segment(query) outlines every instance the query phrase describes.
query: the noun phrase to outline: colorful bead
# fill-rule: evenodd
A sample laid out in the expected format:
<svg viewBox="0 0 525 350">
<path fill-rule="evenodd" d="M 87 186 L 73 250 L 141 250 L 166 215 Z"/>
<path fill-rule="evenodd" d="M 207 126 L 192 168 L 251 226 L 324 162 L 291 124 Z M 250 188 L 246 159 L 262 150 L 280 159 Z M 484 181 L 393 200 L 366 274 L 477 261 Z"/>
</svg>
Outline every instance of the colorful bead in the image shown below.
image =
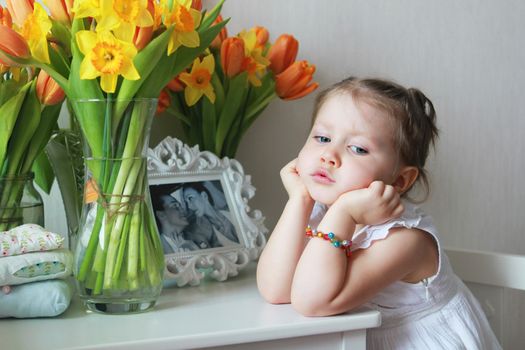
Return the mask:
<svg viewBox="0 0 525 350">
<path fill-rule="evenodd" d="M 311 237 L 309 238 L 315 237 L 322 238 L 328 241 L 336 248 L 340 248 L 345 251 L 346 256 L 351 257 L 351 252 L 352 240 L 345 240 L 341 241 L 337 239 L 337 238 L 333 232 L 325 233 L 316 230 L 312 230 L 310 226 L 307 226 L 305 232 L 306 230 L 306 236 Z"/>
</svg>

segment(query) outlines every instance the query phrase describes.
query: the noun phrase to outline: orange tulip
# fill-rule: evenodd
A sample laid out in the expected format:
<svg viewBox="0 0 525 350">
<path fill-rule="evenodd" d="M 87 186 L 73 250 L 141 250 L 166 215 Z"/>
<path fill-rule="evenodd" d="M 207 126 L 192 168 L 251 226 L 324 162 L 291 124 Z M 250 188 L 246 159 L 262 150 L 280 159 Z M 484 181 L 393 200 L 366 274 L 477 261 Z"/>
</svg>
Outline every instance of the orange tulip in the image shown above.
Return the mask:
<svg viewBox="0 0 525 350">
<path fill-rule="evenodd" d="M 215 49 L 220 49 L 222 42 L 226 39 L 228 35 L 226 27 L 223 27 L 219 33 L 214 39 L 211 43 L 210 46 Z M 222 15 L 218 15 L 214 22 L 213 23 L 214 25 L 219 23 L 223 21 Z"/>
<path fill-rule="evenodd" d="M 0 6 L 0 25 L 3 25 L 11 28 L 12 26 L 12 19 L 10 14 L 7 8 Z"/>
<path fill-rule="evenodd" d="M 25 20 L 29 15 L 33 13 L 34 5 L 34 0 L 6 0 L 7 6 L 12 17 L 13 21 L 17 26 L 22 27 Z"/>
<path fill-rule="evenodd" d="M 318 83 L 312 83 L 308 85 L 311 81 L 315 70 L 315 66 L 310 64 L 306 61 L 297 61 L 275 77 L 275 87 L 277 95 L 282 99 L 287 100 L 300 99 L 313 91 L 318 87 Z"/>
<path fill-rule="evenodd" d="M 158 102 L 156 112 L 157 116 L 158 115 L 164 112 L 170 104 L 170 99 L 169 95 L 165 89 L 163 89 L 160 94 L 158 98 Z"/>
<path fill-rule="evenodd" d="M 174 92 L 179 92 L 184 90 L 185 86 L 183 82 L 181 81 L 180 80 L 178 76 L 174 78 L 165 86 L 170 90 Z"/>
<path fill-rule="evenodd" d="M 0 64 L 11 66 L 16 66 L 18 65 L 3 54 L 4 52 L 12 56 L 23 58 L 30 58 L 30 50 L 28 45 L 25 39 L 19 34 L 12 29 L 4 25 L 0 25 Z"/>
<path fill-rule="evenodd" d="M 269 33 L 267 29 L 261 26 L 257 26 L 252 29 L 255 31 L 256 35 L 256 47 L 264 48 L 264 47 L 268 41 L 269 37 Z"/>
<path fill-rule="evenodd" d="M 223 71 L 228 77 L 232 77 L 240 73 L 243 69 L 243 65 L 245 57 L 244 52 L 244 41 L 237 37 L 231 37 L 224 40 L 221 46 L 221 64 Z"/>
<path fill-rule="evenodd" d="M 277 39 L 270 49 L 267 57 L 270 61 L 270 68 L 276 75 L 282 72 L 290 66 L 295 60 L 297 55 L 299 44 L 297 40 L 291 35 L 287 34 L 281 34 Z"/>
<path fill-rule="evenodd" d="M 73 16 L 71 9 L 73 6 L 73 0 L 44 0 L 45 5 L 49 8 L 51 15 L 53 19 L 59 22 L 66 23 L 71 23 Z"/>
<path fill-rule="evenodd" d="M 38 75 L 36 83 L 36 93 L 39 100 L 43 105 L 54 105 L 59 103 L 63 101 L 65 97 L 65 93 L 62 89 L 45 71 L 41 70 Z"/>
</svg>

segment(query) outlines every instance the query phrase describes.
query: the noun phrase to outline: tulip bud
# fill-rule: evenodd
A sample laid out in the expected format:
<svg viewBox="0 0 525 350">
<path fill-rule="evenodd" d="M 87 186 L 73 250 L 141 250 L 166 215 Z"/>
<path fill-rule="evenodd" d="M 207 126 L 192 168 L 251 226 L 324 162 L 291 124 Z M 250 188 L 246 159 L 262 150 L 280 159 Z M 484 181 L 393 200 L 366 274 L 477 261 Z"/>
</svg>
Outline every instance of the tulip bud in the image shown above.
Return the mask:
<svg viewBox="0 0 525 350">
<path fill-rule="evenodd" d="M 30 57 L 30 50 L 28 45 L 25 39 L 19 34 L 12 29 L 4 25 L 0 25 L 0 64 L 11 66 L 16 66 L 18 65 L 3 54 L 6 53 L 13 56 L 25 59 Z"/>
<path fill-rule="evenodd" d="M 174 92 L 179 92 L 183 91 L 185 87 L 183 82 L 180 80 L 178 76 L 174 78 L 165 86 L 170 90 Z"/>
<path fill-rule="evenodd" d="M 202 9 L 202 1 L 200 0 L 192 0 L 191 5 L 190 7 L 198 11 L 201 11 Z"/>
<path fill-rule="evenodd" d="M 8 8 L 14 23 L 19 27 L 23 27 L 22 26 L 25 20 L 29 15 L 33 13 L 34 5 L 34 0 L 6 0 L 7 6 Z"/>
<path fill-rule="evenodd" d="M 142 50 L 147 44 L 151 41 L 155 27 L 155 23 L 152 26 L 144 27 L 136 27 L 133 39 L 133 42 L 138 51 Z M 155 22 L 156 10 L 154 0 L 148 0 L 147 9 L 151 15 Z"/>
<path fill-rule="evenodd" d="M 65 97 L 65 94 L 61 87 L 43 70 L 41 70 L 38 75 L 36 83 L 36 93 L 39 100 L 43 105 L 54 105 L 59 103 L 63 101 Z"/>
<path fill-rule="evenodd" d="M 286 34 L 281 34 L 272 46 L 269 51 L 267 57 L 270 61 L 270 68 L 276 75 L 282 72 L 290 66 L 295 60 L 297 55 L 299 43 L 292 35 Z"/>
<path fill-rule="evenodd" d="M 170 99 L 169 95 L 165 89 L 163 89 L 160 94 L 158 100 L 157 108 L 156 110 L 156 114 L 158 115 L 164 112 L 170 104 Z"/>
<path fill-rule="evenodd" d="M 243 69 L 243 65 L 245 57 L 244 50 L 244 42 L 242 39 L 235 37 L 231 37 L 224 40 L 221 46 L 221 64 L 224 74 L 229 77 L 232 77 L 240 73 Z"/>
<path fill-rule="evenodd" d="M 2 25 L 6 26 L 10 28 L 12 27 L 12 19 L 10 14 L 7 8 L 0 6 L 0 25 Z"/>
<path fill-rule="evenodd" d="M 223 27 L 219 33 L 210 44 L 211 47 L 218 50 L 221 46 L 223 41 L 227 38 L 228 35 L 226 27 Z M 222 15 L 218 15 L 214 22 L 213 21 L 213 25 L 217 24 L 223 21 Z"/>
<path fill-rule="evenodd" d="M 48 7 L 51 14 L 51 18 L 59 22 L 64 23 L 71 23 L 73 16 L 71 9 L 73 6 L 73 0 L 44 0 L 44 4 Z"/>
<path fill-rule="evenodd" d="M 318 87 L 318 83 L 312 83 L 308 85 L 311 81 L 315 70 L 315 66 L 310 64 L 306 61 L 296 61 L 280 74 L 276 75 L 275 80 L 275 87 L 277 95 L 282 99 L 287 100 L 299 99 L 307 95 L 313 91 Z"/>
<path fill-rule="evenodd" d="M 261 26 L 257 26 L 252 29 L 255 31 L 256 35 L 256 47 L 264 48 L 264 47 L 268 41 L 269 37 L 269 33 L 267 29 Z"/>
<path fill-rule="evenodd" d="M 148 26 L 150 27 L 136 27 L 135 32 L 133 39 L 133 42 L 138 51 L 142 50 L 146 45 L 150 42 L 153 35 L 153 26 Z"/>
</svg>

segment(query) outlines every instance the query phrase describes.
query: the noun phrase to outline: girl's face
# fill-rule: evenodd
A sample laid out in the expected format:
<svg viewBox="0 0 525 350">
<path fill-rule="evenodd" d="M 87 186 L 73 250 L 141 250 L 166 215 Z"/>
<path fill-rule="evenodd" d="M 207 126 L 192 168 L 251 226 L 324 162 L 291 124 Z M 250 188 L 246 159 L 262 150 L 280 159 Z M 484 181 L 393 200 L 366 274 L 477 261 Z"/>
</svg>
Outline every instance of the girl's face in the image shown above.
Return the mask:
<svg viewBox="0 0 525 350">
<path fill-rule="evenodd" d="M 309 136 L 298 157 L 297 168 L 299 175 L 313 199 L 327 205 L 332 205 L 340 195 L 349 191 L 368 187 L 371 182 L 378 180 L 391 184 L 397 176 L 398 157 L 394 144 L 394 126 L 392 118 L 365 103 L 356 104 L 350 94 L 337 94 L 328 98 L 319 111 Z"/>
</svg>

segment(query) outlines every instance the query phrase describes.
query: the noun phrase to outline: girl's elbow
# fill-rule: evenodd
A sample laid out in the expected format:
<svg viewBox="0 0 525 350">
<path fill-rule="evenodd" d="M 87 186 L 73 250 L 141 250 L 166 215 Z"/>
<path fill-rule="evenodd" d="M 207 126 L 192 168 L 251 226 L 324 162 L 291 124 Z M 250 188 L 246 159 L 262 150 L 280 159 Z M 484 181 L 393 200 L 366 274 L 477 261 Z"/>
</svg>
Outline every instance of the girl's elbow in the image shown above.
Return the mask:
<svg viewBox="0 0 525 350">
<path fill-rule="evenodd" d="M 282 291 L 272 288 L 265 288 L 258 286 L 259 293 L 265 301 L 271 304 L 289 304 L 290 302 L 290 297 L 289 293 L 286 293 Z"/>
<path fill-rule="evenodd" d="M 293 297 L 292 295 L 291 303 L 293 307 L 296 311 L 304 316 L 311 317 L 315 317 L 330 316 L 341 312 L 336 312 L 330 302 L 321 300 L 315 298 L 309 297 Z"/>
</svg>

